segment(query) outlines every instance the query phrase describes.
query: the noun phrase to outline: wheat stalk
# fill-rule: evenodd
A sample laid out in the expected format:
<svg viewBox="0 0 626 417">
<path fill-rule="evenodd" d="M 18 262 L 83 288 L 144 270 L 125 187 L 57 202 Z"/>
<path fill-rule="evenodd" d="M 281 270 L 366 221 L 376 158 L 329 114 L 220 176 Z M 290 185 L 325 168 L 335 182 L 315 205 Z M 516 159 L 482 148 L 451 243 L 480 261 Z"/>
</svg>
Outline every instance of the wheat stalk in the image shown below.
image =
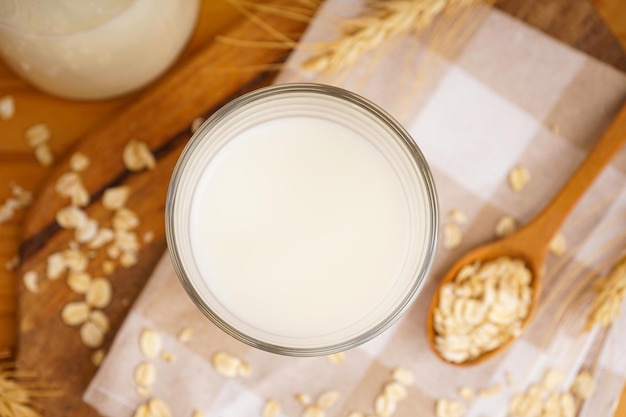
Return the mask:
<svg viewBox="0 0 626 417">
<path fill-rule="evenodd" d="M 590 311 L 584 331 L 588 331 L 595 326 L 607 327 L 613 324 L 615 320 L 621 313 L 621 305 L 626 296 L 626 255 L 624 255 L 612 268 L 606 276 L 598 280 L 594 285 L 595 296 L 591 304 Z"/>
<path fill-rule="evenodd" d="M 27 379 L 33 376 L 16 371 L 13 364 L 7 363 L 0 366 L 0 417 L 42 417 L 32 406 L 32 399 L 36 397 L 44 397 L 57 396 L 61 394 L 58 390 L 41 389 Z"/>
<path fill-rule="evenodd" d="M 317 54 L 309 58 L 302 63 L 302 68 L 306 70 L 332 72 L 354 63 L 358 57 L 366 51 L 375 49 L 386 41 L 399 35 L 416 34 L 424 30 L 439 16 L 456 12 L 470 6 L 485 2 L 481 0 L 377 0 L 368 2 L 369 12 L 362 16 L 346 19 L 343 24 L 342 37 L 337 40 L 320 44 L 317 48 Z"/>
</svg>

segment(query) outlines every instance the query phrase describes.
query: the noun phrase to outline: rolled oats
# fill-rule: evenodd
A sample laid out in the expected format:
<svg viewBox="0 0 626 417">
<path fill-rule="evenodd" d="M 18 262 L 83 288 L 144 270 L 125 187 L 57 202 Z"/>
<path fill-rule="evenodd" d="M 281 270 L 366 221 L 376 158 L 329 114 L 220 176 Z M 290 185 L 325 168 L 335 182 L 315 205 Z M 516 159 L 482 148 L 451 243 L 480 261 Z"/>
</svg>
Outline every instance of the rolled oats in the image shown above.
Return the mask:
<svg viewBox="0 0 626 417">
<path fill-rule="evenodd" d="M 171 411 L 167 405 L 162 399 L 154 398 L 149 401 L 148 405 L 150 417 L 172 417 Z"/>
<path fill-rule="evenodd" d="M 594 379 L 591 373 L 587 371 L 581 371 L 575 378 L 572 384 L 571 388 L 571 392 L 577 397 L 584 400 L 588 398 L 592 395 L 595 390 L 596 384 Z"/>
<path fill-rule="evenodd" d="M 448 214 L 451 220 L 457 224 L 458 224 L 462 225 L 467 223 L 468 219 L 466 214 L 462 211 L 457 209 L 452 209 Z"/>
<path fill-rule="evenodd" d="M 192 122 L 190 127 L 191 133 L 195 133 L 197 131 L 204 121 L 204 118 L 200 117 L 197 118 L 192 121 Z"/>
<path fill-rule="evenodd" d="M 92 363 L 97 367 L 100 366 L 104 359 L 105 355 L 105 353 L 103 349 L 98 349 L 92 353 L 91 358 Z"/>
<path fill-rule="evenodd" d="M 135 369 L 134 377 L 136 382 L 138 386 L 148 387 L 154 385 L 156 378 L 157 374 L 156 367 L 152 363 L 144 361 L 139 364 Z"/>
<path fill-rule="evenodd" d="M 35 293 L 39 292 L 38 273 L 32 270 L 28 270 L 30 271 L 25 272 L 23 276 L 23 280 L 24 286 L 28 291 Z"/>
<path fill-rule="evenodd" d="M 517 192 L 521 192 L 527 185 L 531 178 L 530 173 L 523 165 L 518 165 L 509 172 L 508 178 L 509 184 L 513 190 Z"/>
<path fill-rule="evenodd" d="M 333 391 L 327 391 L 321 394 L 320 395 L 317 400 L 317 405 L 322 408 L 328 408 L 332 406 L 337 403 L 340 397 L 340 393 L 337 391 L 331 390 Z"/>
<path fill-rule="evenodd" d="M 549 369 L 545 373 L 541 382 L 541 388 L 545 391 L 550 392 L 555 390 L 563 381 L 565 377 L 564 373 L 557 369 Z"/>
<path fill-rule="evenodd" d="M 92 310 L 89 315 L 88 320 L 94 324 L 104 333 L 108 332 L 110 325 L 109 320 L 105 313 L 99 310 Z"/>
<path fill-rule="evenodd" d="M 447 249 L 451 249 L 459 246 L 462 241 L 462 234 L 460 228 L 455 224 L 446 224 L 443 228 L 443 246 Z"/>
<path fill-rule="evenodd" d="M 514 233 L 517 229 L 517 225 L 516 220 L 509 216 L 503 216 L 497 223 L 495 229 L 495 235 L 498 237 L 504 237 L 509 236 Z"/>
<path fill-rule="evenodd" d="M 142 332 L 139 339 L 139 346 L 142 353 L 146 358 L 155 358 L 159 353 L 162 349 L 162 338 L 157 332 L 150 328 L 145 328 Z"/>
<path fill-rule="evenodd" d="M 442 285 L 439 294 L 439 300 L 433 315 L 433 324 L 435 332 L 435 346 L 443 358 L 452 362 L 459 363 L 476 358 L 484 353 L 494 349 L 521 333 L 521 324 L 528 314 L 532 296 L 530 285 L 532 278 L 530 272 L 521 260 L 502 257 L 482 264 L 478 263 L 464 266 L 452 281 Z"/>
<path fill-rule="evenodd" d="M 96 238 L 98 231 L 99 226 L 97 221 L 93 219 L 89 219 L 80 227 L 75 230 L 75 240 L 79 243 L 86 243 L 91 241 Z"/>
<path fill-rule="evenodd" d="M 481 397 L 487 397 L 492 396 L 502 391 L 503 387 L 503 386 L 498 384 L 487 388 L 482 389 L 478 391 L 478 396 Z"/>
<path fill-rule="evenodd" d="M 176 359 L 176 355 L 170 352 L 163 352 L 161 356 L 164 361 L 170 363 L 174 362 Z"/>
<path fill-rule="evenodd" d="M 266 401 L 262 411 L 262 417 L 278 417 L 279 414 L 281 409 L 281 406 L 279 401 L 273 399 L 269 399 L 271 400 Z"/>
<path fill-rule="evenodd" d="M 327 358 L 331 363 L 335 364 L 339 364 L 344 362 L 345 360 L 345 356 L 344 352 L 340 352 L 328 355 L 327 354 Z"/>
<path fill-rule="evenodd" d="M 311 399 L 309 395 L 305 393 L 297 393 L 295 396 L 296 401 L 302 405 L 308 405 L 311 403 Z"/>
<path fill-rule="evenodd" d="M 394 402 L 398 402 L 406 398 L 408 394 L 406 387 L 402 384 L 396 381 L 392 381 L 385 384 L 383 391 L 383 394 L 389 399 Z"/>
<path fill-rule="evenodd" d="M 91 282 L 91 277 L 88 273 L 84 272 L 73 272 L 68 275 L 67 282 L 68 286 L 77 294 L 85 294 L 87 291 Z"/>
<path fill-rule="evenodd" d="M 14 116 L 15 112 L 15 103 L 13 97 L 9 95 L 7 95 L 0 98 L 0 120 L 9 120 Z"/>
<path fill-rule="evenodd" d="M 149 408 L 148 409 L 148 404 L 140 404 L 135 410 L 133 417 L 150 417 Z"/>
<path fill-rule="evenodd" d="M 135 140 L 131 140 L 125 147 L 123 151 L 123 160 L 125 165 L 128 170 L 137 172 L 147 168 L 148 169 L 152 169 L 156 166 L 156 161 L 146 143 Z"/>
<path fill-rule="evenodd" d="M 80 336 L 82 341 L 84 345 L 90 348 L 97 348 L 101 346 L 104 339 L 104 332 L 95 324 L 89 321 L 85 321 L 82 325 L 80 329 Z"/>
<path fill-rule="evenodd" d="M 77 152 L 72 155 L 70 159 L 70 167 L 73 171 L 78 172 L 84 171 L 89 165 L 90 161 L 88 157 L 84 154 L 80 152 Z"/>
<path fill-rule="evenodd" d="M 125 268 L 129 268 L 137 264 L 138 260 L 137 254 L 134 252 L 125 252 L 120 255 L 119 261 L 120 265 Z"/>
<path fill-rule="evenodd" d="M 303 415 L 302 413 L 302 417 L 325 417 L 326 415 L 325 410 L 316 405 L 310 405 L 305 408 Z"/>
<path fill-rule="evenodd" d="M 215 370 L 222 375 L 231 378 L 235 377 L 239 374 L 239 370 L 242 360 L 225 352 L 216 352 L 212 357 L 212 364 Z"/>
<path fill-rule="evenodd" d="M 61 317 L 64 323 L 70 326 L 77 326 L 82 324 L 86 322 L 89 317 L 90 309 L 89 305 L 82 301 L 75 302 L 70 302 L 64 306 L 61 312 Z"/>
<path fill-rule="evenodd" d="M 106 189 L 103 195 L 102 199 L 102 203 L 104 207 L 108 210 L 114 211 L 123 208 L 130 194 L 130 187 L 126 186 L 119 186 Z"/>
<path fill-rule="evenodd" d="M 106 278 L 100 277 L 92 279 L 85 295 L 85 299 L 88 304 L 93 307 L 99 308 L 103 308 L 107 307 L 110 303 L 112 298 L 112 288 L 110 282 Z"/>
<path fill-rule="evenodd" d="M 5 263 L 5 269 L 10 272 L 15 271 L 19 265 L 20 263 L 20 258 L 18 255 L 14 255 L 10 260 Z"/>
<path fill-rule="evenodd" d="M 46 144 L 41 144 L 34 148 L 34 153 L 35 157 L 39 164 L 46 167 L 51 166 L 54 161 L 54 156 L 50 147 Z"/>
<path fill-rule="evenodd" d="M 42 123 L 38 123 L 28 128 L 24 133 L 24 137 L 29 147 L 35 148 L 46 143 L 50 140 L 51 136 L 51 132 L 49 128 L 46 124 Z"/>
<path fill-rule="evenodd" d="M 178 334 L 178 340 L 184 343 L 187 342 L 192 339 L 193 333 L 193 329 L 190 327 L 184 327 Z"/>
<path fill-rule="evenodd" d="M 82 228 L 89 219 L 85 212 L 80 208 L 76 206 L 71 205 L 65 207 L 61 209 L 57 212 L 55 217 L 56 221 L 62 228 L 67 229 L 75 229 Z"/>
<path fill-rule="evenodd" d="M 51 280 L 55 280 L 61 277 L 61 275 L 65 272 L 66 268 L 66 261 L 62 253 L 56 253 L 51 254 L 47 257 L 46 272 L 46 277 Z"/>
<path fill-rule="evenodd" d="M 463 387 L 459 389 L 459 396 L 467 401 L 471 401 L 475 398 L 474 392 L 471 388 L 467 387 Z"/>
<path fill-rule="evenodd" d="M 102 270 L 103 274 L 107 275 L 111 275 L 115 270 L 115 263 L 109 260 L 106 260 L 102 262 Z"/>
<path fill-rule="evenodd" d="M 109 243 L 113 241 L 115 237 L 113 230 L 106 228 L 99 228 L 95 236 L 90 241 L 88 245 L 89 249 L 98 249 Z"/>
<path fill-rule="evenodd" d="M 438 399 L 435 405 L 435 413 L 437 417 L 462 417 L 465 413 L 466 410 L 464 405 L 457 401 L 449 399 Z"/>
<path fill-rule="evenodd" d="M 407 387 L 412 386 L 415 380 L 412 372 L 405 368 L 399 367 L 392 370 L 392 378 L 396 381 Z"/>
<path fill-rule="evenodd" d="M 142 239 L 143 243 L 146 244 L 150 243 L 153 241 L 155 236 L 153 231 L 151 230 L 144 232 Z"/>
<path fill-rule="evenodd" d="M 564 235 L 559 231 L 551 240 L 548 247 L 551 252 L 556 255 L 563 255 L 567 250 L 567 243 Z"/>
<path fill-rule="evenodd" d="M 395 412 L 397 408 L 397 403 L 385 395 L 381 394 L 376 397 L 374 403 L 374 408 L 376 416 L 381 417 L 391 417 Z"/>
</svg>

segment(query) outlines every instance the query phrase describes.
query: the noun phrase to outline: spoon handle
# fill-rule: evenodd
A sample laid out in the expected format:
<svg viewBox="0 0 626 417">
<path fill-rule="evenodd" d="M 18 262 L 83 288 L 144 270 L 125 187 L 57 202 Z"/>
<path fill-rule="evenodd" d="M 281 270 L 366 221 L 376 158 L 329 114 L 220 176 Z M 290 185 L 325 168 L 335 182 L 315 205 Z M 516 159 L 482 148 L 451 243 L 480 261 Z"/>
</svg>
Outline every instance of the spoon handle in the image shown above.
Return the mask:
<svg viewBox="0 0 626 417">
<path fill-rule="evenodd" d="M 609 127 L 568 182 L 551 202 L 528 226 L 535 235 L 537 242 L 544 242 L 546 246 L 561 226 L 563 222 L 580 198 L 626 142 L 626 105 L 624 105 Z"/>
</svg>

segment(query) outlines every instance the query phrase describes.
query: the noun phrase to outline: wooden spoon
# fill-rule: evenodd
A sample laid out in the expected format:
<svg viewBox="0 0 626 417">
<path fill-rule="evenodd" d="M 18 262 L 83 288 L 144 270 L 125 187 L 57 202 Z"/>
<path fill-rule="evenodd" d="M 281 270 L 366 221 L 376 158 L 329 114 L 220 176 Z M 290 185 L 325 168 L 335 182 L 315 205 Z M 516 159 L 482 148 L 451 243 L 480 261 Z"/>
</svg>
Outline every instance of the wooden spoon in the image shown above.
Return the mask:
<svg viewBox="0 0 626 417">
<path fill-rule="evenodd" d="M 626 142 L 626 105 L 625 105 L 570 180 L 546 208 L 526 226 L 510 236 L 479 247 L 469 252 L 457 261 L 442 279 L 430 305 L 426 321 L 428 342 L 438 357 L 449 363 L 460 366 L 476 365 L 503 351 L 511 345 L 513 338 L 494 350 L 485 353 L 477 358 L 460 363 L 453 363 L 446 360 L 435 347 L 435 333 L 433 320 L 434 312 L 439 302 L 439 290 L 442 285 L 453 280 L 462 267 L 477 261 L 483 262 L 504 256 L 523 260 L 532 273 L 533 279 L 531 283 L 533 294 L 528 316 L 522 322 L 522 330 L 526 327 L 537 305 L 541 288 L 541 281 L 545 268 L 544 263 L 547 255 L 549 243 L 577 202 L 599 174 Z"/>
</svg>

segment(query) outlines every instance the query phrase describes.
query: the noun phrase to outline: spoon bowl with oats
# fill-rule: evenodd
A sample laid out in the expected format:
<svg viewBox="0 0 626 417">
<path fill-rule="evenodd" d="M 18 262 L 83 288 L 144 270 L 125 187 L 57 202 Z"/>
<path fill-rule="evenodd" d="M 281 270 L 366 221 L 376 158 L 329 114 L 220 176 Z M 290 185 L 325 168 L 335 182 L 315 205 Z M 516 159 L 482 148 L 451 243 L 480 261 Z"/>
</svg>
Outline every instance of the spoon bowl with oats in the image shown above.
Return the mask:
<svg viewBox="0 0 626 417">
<path fill-rule="evenodd" d="M 427 315 L 426 326 L 429 345 L 439 358 L 449 363 L 460 366 L 469 366 L 482 363 L 508 348 L 528 324 L 537 306 L 549 243 L 576 204 L 593 182 L 626 142 L 626 106 L 624 106 L 606 131 L 568 182 L 542 212 L 527 225 L 518 231 L 504 238 L 479 247 L 467 253 L 456 262 L 443 277 L 433 298 Z"/>
</svg>

